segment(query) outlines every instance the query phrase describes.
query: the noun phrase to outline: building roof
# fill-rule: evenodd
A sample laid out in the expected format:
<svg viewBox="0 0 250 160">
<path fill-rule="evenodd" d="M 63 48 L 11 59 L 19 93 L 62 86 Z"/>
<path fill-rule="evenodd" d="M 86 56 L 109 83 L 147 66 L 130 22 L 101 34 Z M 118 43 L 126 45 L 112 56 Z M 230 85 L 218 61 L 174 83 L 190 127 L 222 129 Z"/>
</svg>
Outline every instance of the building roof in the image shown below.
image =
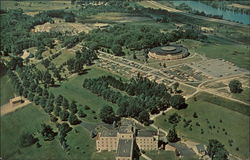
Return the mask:
<svg viewBox="0 0 250 160">
<path fill-rule="evenodd" d="M 133 131 L 132 126 L 120 126 L 119 129 L 119 133 L 125 134 L 128 133 L 132 133 Z"/>
<path fill-rule="evenodd" d="M 157 131 L 149 130 L 139 130 L 137 133 L 137 137 L 149 137 L 156 136 L 157 135 Z"/>
<path fill-rule="evenodd" d="M 120 139 L 118 143 L 117 152 L 117 157 L 132 157 L 133 147 L 133 139 Z"/>
<path fill-rule="evenodd" d="M 166 46 L 156 47 L 150 50 L 150 52 L 155 53 L 158 55 L 173 55 L 178 54 L 182 52 L 186 52 L 184 53 L 188 52 L 186 48 L 179 45 L 170 45 Z M 171 48 L 172 49 L 167 49 L 167 48 Z"/>
<path fill-rule="evenodd" d="M 117 130 L 103 130 L 101 133 L 100 137 L 117 137 Z"/>
</svg>

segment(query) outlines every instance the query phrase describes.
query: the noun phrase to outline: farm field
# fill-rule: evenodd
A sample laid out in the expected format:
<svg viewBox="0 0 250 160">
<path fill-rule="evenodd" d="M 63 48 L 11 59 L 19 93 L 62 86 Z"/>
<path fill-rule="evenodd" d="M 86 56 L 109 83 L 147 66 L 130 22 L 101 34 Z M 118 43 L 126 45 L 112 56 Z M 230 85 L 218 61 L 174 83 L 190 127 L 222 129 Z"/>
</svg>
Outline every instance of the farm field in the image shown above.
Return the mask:
<svg viewBox="0 0 250 160">
<path fill-rule="evenodd" d="M 249 121 L 249 117 L 240 113 L 238 113 L 215 104 L 201 100 L 198 98 L 197 102 L 192 99 L 188 100 L 187 105 L 188 103 L 188 108 L 183 110 L 172 110 L 161 116 L 156 119 L 155 122 L 156 126 L 158 126 L 166 130 L 167 130 L 173 125 L 168 122 L 168 118 L 171 114 L 176 113 L 182 117 L 176 128 L 177 132 L 181 138 L 188 139 L 201 143 L 208 144 L 208 140 L 216 137 L 218 139 L 223 143 L 228 151 L 243 158 L 247 158 L 248 154 L 249 146 L 248 142 L 249 140 L 249 127 L 248 123 Z M 191 120 L 190 124 L 185 128 L 184 125 L 184 118 L 186 122 L 187 121 Z M 198 118 L 193 117 L 194 112 L 197 112 Z M 228 140 L 234 140 L 231 147 Z M 236 150 L 237 146 L 239 149 L 239 151 Z"/>
<path fill-rule="evenodd" d="M 82 86 L 84 79 L 89 78 L 95 78 L 106 75 L 115 75 L 98 68 L 92 67 L 86 72 L 88 73 L 79 76 L 75 76 L 71 78 L 67 81 L 63 83 L 60 87 L 56 88 L 52 88 L 50 89 L 55 95 L 59 95 L 60 94 L 69 99 L 70 100 L 74 100 L 76 101 L 83 106 L 87 104 L 90 108 L 90 110 L 86 111 L 87 117 L 83 119 L 86 120 L 95 122 L 99 122 L 100 120 L 98 115 L 99 111 L 100 108 L 105 105 L 109 105 L 113 107 L 114 109 L 117 108 L 117 105 L 111 103 L 106 101 L 100 97 L 92 93 L 88 90 L 82 87 Z M 92 113 L 92 111 L 94 111 L 97 113 Z M 94 118 L 95 115 L 97 119 Z M 114 76 L 118 77 L 117 75 Z"/>
<path fill-rule="evenodd" d="M 0 104 L 1 106 L 9 102 L 9 98 L 10 99 L 14 97 L 14 89 L 12 85 L 11 84 L 9 77 L 6 75 L 4 75 L 0 77 L 0 92 L 1 90 L 0 99 Z"/>
</svg>

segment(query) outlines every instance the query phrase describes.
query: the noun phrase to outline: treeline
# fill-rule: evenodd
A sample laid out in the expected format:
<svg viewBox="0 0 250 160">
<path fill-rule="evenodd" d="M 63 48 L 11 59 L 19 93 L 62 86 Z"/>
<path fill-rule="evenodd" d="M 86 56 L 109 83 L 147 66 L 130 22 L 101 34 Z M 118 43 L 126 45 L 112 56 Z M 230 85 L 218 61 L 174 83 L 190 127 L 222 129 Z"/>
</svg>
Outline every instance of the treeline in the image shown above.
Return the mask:
<svg viewBox="0 0 250 160">
<path fill-rule="evenodd" d="M 172 104 L 172 100 L 176 102 L 175 98 L 173 99 L 169 93 L 168 94 L 168 90 L 164 84 L 158 84 L 140 76 L 134 79 L 132 79 L 127 83 L 123 82 L 120 78 L 119 80 L 111 76 L 104 76 L 94 79 L 86 79 L 83 84 L 83 87 L 88 89 L 99 96 L 103 97 L 106 100 L 116 104 L 119 106 L 117 113 L 120 117 L 132 117 L 137 119 L 147 125 L 151 122 L 149 118 L 149 113 L 154 114 L 159 113 L 160 110 L 165 110 Z M 185 100 L 177 98 L 177 102 L 175 108 L 179 109 L 185 104 Z M 118 91 L 114 91 L 113 87 L 121 91 L 125 91 L 128 95 L 125 95 Z"/>
<path fill-rule="evenodd" d="M 65 35 L 65 34 L 58 37 L 58 38 L 62 43 L 63 46 L 67 48 L 71 48 L 75 46 L 83 40 L 86 36 L 87 35 L 83 32 L 80 33 L 76 35 Z"/>
<path fill-rule="evenodd" d="M 150 26 L 143 26 L 124 24 L 116 25 L 112 27 L 102 30 L 99 29 L 91 31 L 86 37 L 86 41 L 90 44 L 95 44 L 97 48 L 105 47 L 106 48 L 110 48 L 113 52 L 113 54 L 118 55 L 122 55 L 122 47 L 128 48 L 132 50 L 139 50 L 149 48 L 151 48 L 169 43 L 170 42 L 174 42 L 180 39 L 204 39 L 207 37 L 204 35 L 202 35 L 200 30 L 198 27 L 190 26 L 185 26 L 173 31 L 170 33 L 161 33 L 159 28 Z"/>
<path fill-rule="evenodd" d="M 88 66 L 92 64 L 94 60 L 98 58 L 95 52 L 92 50 L 85 48 L 84 47 L 81 51 L 77 51 L 76 54 L 75 58 L 72 58 L 68 60 L 63 64 L 68 66 L 67 67 L 67 68 L 70 73 L 76 73 L 81 74 L 84 70 L 83 66 L 85 65 L 89 65 Z"/>
<path fill-rule="evenodd" d="M 16 9 L 18 10 L 10 10 L 5 14 L 1 15 L 0 32 L 0 36 L 1 42 L 0 44 L 1 54 L 6 55 L 10 53 L 17 55 L 22 53 L 24 49 L 26 49 L 32 47 L 44 48 L 44 46 L 48 46 L 51 47 L 53 46 L 54 38 L 58 36 L 59 33 L 52 32 L 48 33 L 34 33 L 30 32 L 33 27 L 40 24 L 43 24 L 52 20 L 51 18 L 46 15 L 42 14 L 34 15 L 36 16 L 31 16 L 25 15 L 21 9 Z"/>
<path fill-rule="evenodd" d="M 42 12 L 39 14 L 37 15 L 44 15 L 48 17 L 55 18 L 59 18 L 63 19 L 67 22 L 75 22 L 76 15 L 72 12 L 68 12 L 64 10 L 50 10 Z"/>
</svg>

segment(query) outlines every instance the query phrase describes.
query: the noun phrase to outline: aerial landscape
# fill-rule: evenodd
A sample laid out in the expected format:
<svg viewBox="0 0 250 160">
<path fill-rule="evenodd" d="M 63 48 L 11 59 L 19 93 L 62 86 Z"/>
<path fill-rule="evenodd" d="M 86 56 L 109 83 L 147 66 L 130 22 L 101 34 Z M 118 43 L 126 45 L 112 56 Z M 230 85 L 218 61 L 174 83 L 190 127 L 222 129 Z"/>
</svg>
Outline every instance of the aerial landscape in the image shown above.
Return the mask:
<svg viewBox="0 0 250 160">
<path fill-rule="evenodd" d="M 0 160 L 200 160 L 250 160 L 250 20 L 250 2 L 233 0 L 222 1 L 218 0 L 179 0 L 173 1 L 111 0 L 0 0 L 0 73 L 1 137 L 1 145 Z"/>
</svg>

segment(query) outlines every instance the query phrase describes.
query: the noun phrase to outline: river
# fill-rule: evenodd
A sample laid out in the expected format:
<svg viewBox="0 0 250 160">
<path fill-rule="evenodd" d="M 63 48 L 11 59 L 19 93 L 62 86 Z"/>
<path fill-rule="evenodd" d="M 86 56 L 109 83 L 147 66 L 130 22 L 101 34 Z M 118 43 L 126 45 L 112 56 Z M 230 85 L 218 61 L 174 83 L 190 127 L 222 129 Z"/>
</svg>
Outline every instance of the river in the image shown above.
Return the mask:
<svg viewBox="0 0 250 160">
<path fill-rule="evenodd" d="M 207 14 L 216 15 L 222 15 L 224 20 L 226 20 L 243 23 L 244 24 L 250 24 L 250 15 L 244 13 L 240 13 L 228 10 L 224 10 L 219 8 L 214 8 L 210 6 L 200 2 L 194 1 L 170 1 L 176 6 L 177 6 L 183 3 L 187 5 L 193 9 L 195 11 L 203 12 Z"/>
</svg>

